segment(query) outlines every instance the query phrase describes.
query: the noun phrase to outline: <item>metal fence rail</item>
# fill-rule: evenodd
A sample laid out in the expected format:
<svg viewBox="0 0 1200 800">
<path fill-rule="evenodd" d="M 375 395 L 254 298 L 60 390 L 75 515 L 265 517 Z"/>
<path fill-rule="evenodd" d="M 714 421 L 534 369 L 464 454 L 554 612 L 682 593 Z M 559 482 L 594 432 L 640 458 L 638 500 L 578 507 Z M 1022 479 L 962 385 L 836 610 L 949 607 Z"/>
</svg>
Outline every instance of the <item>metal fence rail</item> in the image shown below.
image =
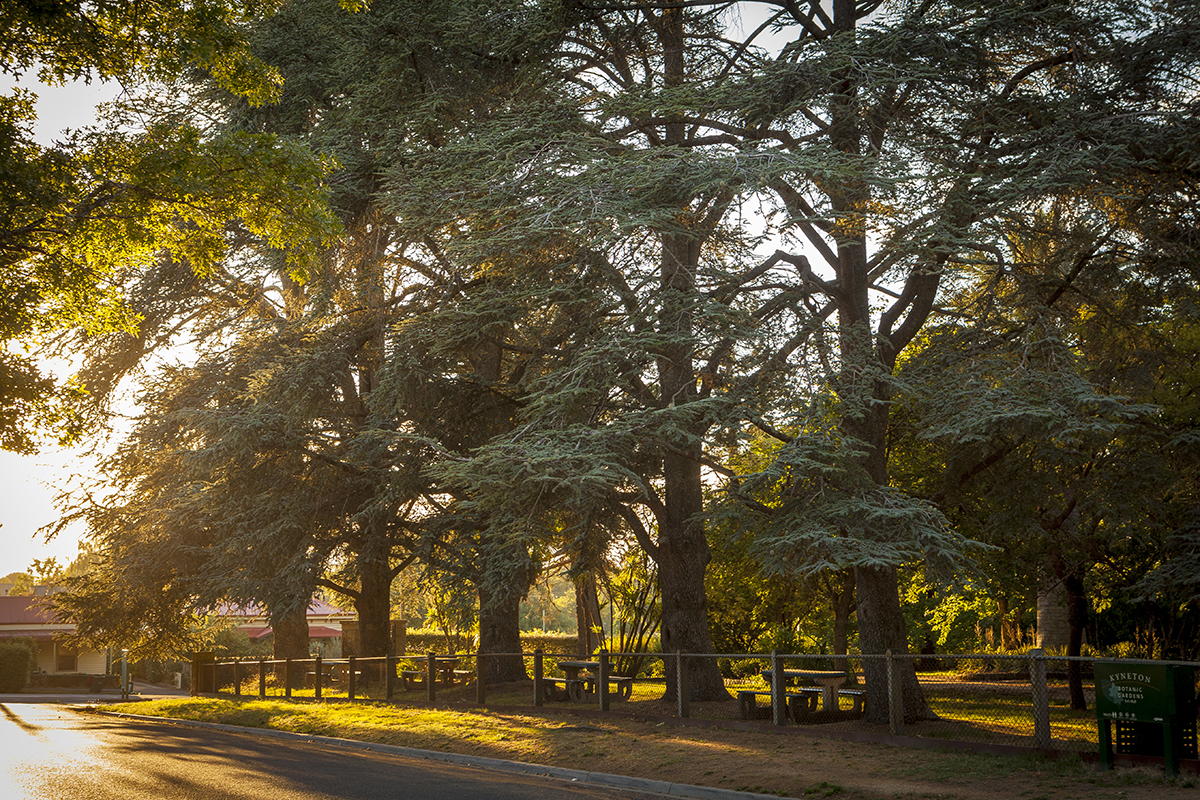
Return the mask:
<svg viewBox="0 0 1200 800">
<path fill-rule="evenodd" d="M 779 725 L 813 725 L 828 730 L 880 732 L 883 726 L 866 721 L 864 704 L 885 697 L 888 732 L 939 740 L 1074 751 L 1094 751 L 1097 747 L 1097 722 L 1092 677 L 1093 659 L 1047 655 L 1036 649 L 1024 654 L 927 655 L 923 654 L 850 655 L 762 653 L 722 654 L 599 653 L 588 656 L 521 652 L 418 655 L 337 659 L 220 659 L 199 657 L 193 663 L 193 692 L 236 696 L 391 701 L 402 695 L 435 702 L 439 694 L 495 707 L 583 703 L 606 712 L 617 708 L 653 715 L 719 719 L 760 719 Z M 704 702 L 689 699 L 689 677 L 698 664 L 715 659 L 730 699 Z M 918 681 L 930 715 L 906 725 L 900 666 L 914 661 Z M 521 658 L 530 681 L 487 686 L 483 666 L 489 658 Z M 1071 709 L 1067 676 L 1072 661 L 1081 669 L 1086 710 Z M 884 677 L 886 688 L 866 692 L 865 672 Z M 822 686 L 788 686 L 790 677 L 825 678 Z M 1119 659 L 1127 665 L 1175 663 L 1200 668 L 1200 662 L 1171 662 Z M 863 669 L 871 661 L 882 662 L 875 671 Z M 668 684 L 666 675 L 679 676 Z"/>
</svg>

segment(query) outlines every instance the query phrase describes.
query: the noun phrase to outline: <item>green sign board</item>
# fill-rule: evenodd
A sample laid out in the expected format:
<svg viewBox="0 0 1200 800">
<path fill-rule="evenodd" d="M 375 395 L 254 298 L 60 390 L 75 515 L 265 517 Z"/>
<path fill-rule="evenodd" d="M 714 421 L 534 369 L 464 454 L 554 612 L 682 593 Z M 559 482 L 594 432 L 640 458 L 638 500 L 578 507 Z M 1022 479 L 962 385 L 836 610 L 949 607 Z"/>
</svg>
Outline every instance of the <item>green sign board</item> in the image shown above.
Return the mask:
<svg viewBox="0 0 1200 800">
<path fill-rule="evenodd" d="M 1163 755 L 1167 776 L 1178 775 L 1180 757 L 1196 757 L 1196 737 L 1195 667 L 1189 665 L 1121 663 L 1096 661 L 1094 669 L 1099 738 L 1100 760 L 1105 769 L 1111 769 L 1116 748 L 1133 755 Z M 1155 723 L 1161 726 L 1157 735 L 1153 733 Z M 1114 747 L 1114 731 L 1119 742 Z"/>
<path fill-rule="evenodd" d="M 1120 721 L 1154 722 L 1163 723 L 1177 714 L 1177 705 L 1187 706 L 1192 696 L 1191 669 L 1177 669 L 1161 664 L 1130 664 L 1095 662 L 1096 709 L 1099 718 Z"/>
</svg>

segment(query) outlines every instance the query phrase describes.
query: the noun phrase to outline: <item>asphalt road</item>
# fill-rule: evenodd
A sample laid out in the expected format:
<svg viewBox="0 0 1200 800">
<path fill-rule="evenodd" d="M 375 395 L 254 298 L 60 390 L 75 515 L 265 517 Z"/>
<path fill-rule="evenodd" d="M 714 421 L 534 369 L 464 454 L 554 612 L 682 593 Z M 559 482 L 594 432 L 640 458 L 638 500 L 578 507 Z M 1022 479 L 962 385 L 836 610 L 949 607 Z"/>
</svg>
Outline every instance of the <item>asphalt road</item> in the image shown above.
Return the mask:
<svg viewBox="0 0 1200 800">
<path fill-rule="evenodd" d="M 575 800 L 646 800 L 650 795 L 604 787 L 578 786 L 554 779 L 504 774 L 396 756 L 352 751 L 300 742 L 276 741 L 244 735 L 83 714 L 59 704 L 0 702 L 0 800 L 124 800 L 150 798 L 168 800 L 335 800 L 541 800 L 548 797 Z"/>
</svg>

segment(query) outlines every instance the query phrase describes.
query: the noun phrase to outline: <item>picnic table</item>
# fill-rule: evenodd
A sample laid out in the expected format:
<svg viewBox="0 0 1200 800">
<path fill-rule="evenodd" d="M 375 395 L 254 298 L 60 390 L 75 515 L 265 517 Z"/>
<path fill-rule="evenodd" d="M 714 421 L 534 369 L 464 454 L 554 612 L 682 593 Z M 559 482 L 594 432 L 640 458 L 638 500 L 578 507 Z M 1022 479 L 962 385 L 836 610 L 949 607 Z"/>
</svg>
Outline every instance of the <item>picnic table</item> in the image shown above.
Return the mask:
<svg viewBox="0 0 1200 800">
<path fill-rule="evenodd" d="M 339 665 L 328 665 L 323 667 L 321 671 L 322 685 L 328 687 L 340 683 L 347 683 L 350 675 L 350 671 L 348 667 Z M 315 685 L 316 670 L 305 672 L 307 686 Z M 355 670 L 353 674 L 356 680 L 360 678 L 363 673 L 359 670 Z"/>
<path fill-rule="evenodd" d="M 439 673 L 443 684 L 449 686 L 454 686 L 456 669 L 461 659 L 455 655 L 434 657 L 435 682 Z M 428 658 L 413 659 L 421 664 L 420 670 L 403 670 L 400 674 L 406 689 L 413 689 L 413 683 L 418 680 L 424 681 L 428 679 Z"/>
<path fill-rule="evenodd" d="M 569 699 L 575 702 L 582 702 L 585 697 L 594 693 L 592 682 L 599 669 L 600 665 L 599 661 L 586 661 L 564 660 L 556 662 L 565 675 L 565 688 Z M 591 674 L 582 674 L 586 671 Z"/>
<path fill-rule="evenodd" d="M 812 681 L 821 687 L 821 709 L 827 711 L 838 711 L 838 691 L 846 680 L 846 673 L 838 671 L 801 670 L 782 669 L 783 686 L 793 685 L 802 680 Z M 760 670 L 760 675 L 771 685 L 773 673 L 770 669 Z"/>
<path fill-rule="evenodd" d="M 434 663 L 434 667 L 437 672 L 441 674 L 443 684 L 448 685 L 453 685 L 455 678 L 455 670 L 460 662 L 460 658 L 454 654 L 449 656 L 435 656 Z"/>
<path fill-rule="evenodd" d="M 568 699 L 575 703 L 594 698 L 598 689 L 597 683 L 600 665 L 599 661 L 560 660 L 556 662 L 566 678 L 562 681 Z M 615 688 L 615 692 L 620 699 L 628 699 L 632 692 L 632 678 L 608 675 L 608 686 Z M 546 679 L 547 688 L 553 689 L 559 681 L 552 679 Z"/>
</svg>

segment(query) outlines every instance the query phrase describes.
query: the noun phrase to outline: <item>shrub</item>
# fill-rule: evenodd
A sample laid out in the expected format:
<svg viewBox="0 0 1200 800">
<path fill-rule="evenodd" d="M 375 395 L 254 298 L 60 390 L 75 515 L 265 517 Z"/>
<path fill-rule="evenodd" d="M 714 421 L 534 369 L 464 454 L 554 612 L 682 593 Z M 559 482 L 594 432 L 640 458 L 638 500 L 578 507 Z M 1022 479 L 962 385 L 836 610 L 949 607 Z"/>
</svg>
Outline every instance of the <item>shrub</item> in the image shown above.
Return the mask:
<svg viewBox="0 0 1200 800">
<path fill-rule="evenodd" d="M 541 647 L 544 652 L 563 655 L 577 655 L 577 638 L 574 634 L 521 632 L 520 637 L 523 651 L 530 655 L 536 648 Z M 446 638 L 443 633 L 429 629 L 414 629 L 406 632 L 406 654 L 410 659 L 430 651 L 443 654 L 447 651 Z"/>
<path fill-rule="evenodd" d="M 576 655 L 578 650 L 578 637 L 574 634 L 570 634 L 551 632 L 522 632 L 520 637 L 523 649 L 530 652 L 540 647 L 546 654 Z"/>
<path fill-rule="evenodd" d="M 28 685 L 34 661 L 28 648 L 24 643 L 0 643 L 0 692 L 18 692 L 24 689 Z"/>
<path fill-rule="evenodd" d="M 7 644 L 20 645 L 24 647 L 29 651 L 31 660 L 30 665 L 31 673 L 37 666 L 39 649 L 35 640 L 30 637 L 12 637 L 2 640 L 2 643 Z"/>
<path fill-rule="evenodd" d="M 32 677 L 30 685 L 37 687 L 41 687 L 57 689 L 65 688 L 82 689 L 95 689 L 95 681 L 105 676 L 94 677 L 88 674 L 71 673 L 65 674 L 50 674 L 40 673 Z M 116 682 L 107 684 L 114 687 L 119 687 L 119 677 L 115 676 L 107 676 Z"/>
</svg>

